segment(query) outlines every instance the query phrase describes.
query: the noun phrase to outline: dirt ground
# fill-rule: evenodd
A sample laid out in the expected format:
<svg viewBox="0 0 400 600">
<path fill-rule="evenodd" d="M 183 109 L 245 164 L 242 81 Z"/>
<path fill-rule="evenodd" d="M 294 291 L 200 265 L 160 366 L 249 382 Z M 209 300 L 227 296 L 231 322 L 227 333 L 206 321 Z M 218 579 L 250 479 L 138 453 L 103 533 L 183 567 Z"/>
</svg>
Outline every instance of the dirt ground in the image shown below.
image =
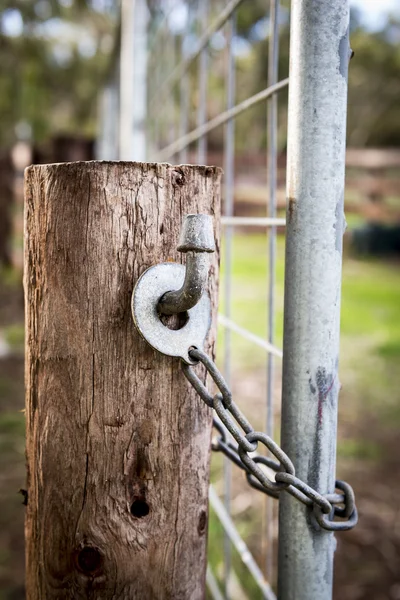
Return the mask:
<svg viewBox="0 0 400 600">
<path fill-rule="evenodd" d="M 365 419 L 358 424 L 359 434 L 366 437 L 377 444 L 381 451 L 379 462 L 363 461 L 352 461 L 346 465 L 342 459 L 339 465 L 340 471 L 345 478 L 352 483 L 356 495 L 359 514 L 359 523 L 355 529 L 337 536 L 338 544 L 335 563 L 335 581 L 334 600 L 400 600 L 400 594 L 400 459 L 398 435 L 397 431 L 381 430 L 373 421 Z"/>
<path fill-rule="evenodd" d="M 395 428 L 379 426 L 371 416 L 359 415 L 356 421 L 347 424 L 341 435 L 346 436 L 346 426 L 361 439 L 367 439 L 379 448 L 379 461 L 373 456 L 360 460 L 353 458 L 339 458 L 338 468 L 342 477 L 350 481 L 355 489 L 360 516 L 360 523 L 353 531 L 339 534 L 335 568 L 334 600 L 400 600 L 400 458 L 398 436 Z M 19 490 L 24 487 L 25 471 L 24 462 L 23 367 L 22 347 L 17 337 L 8 354 L 0 359 L 0 462 L 1 466 L 0 507 L 0 600 L 16 600 L 24 598 L 24 557 L 23 524 L 24 513 L 23 498 Z M 0 290 L 0 329 L 21 327 L 23 316 L 22 290 L 19 283 L 2 283 Z M 341 404 L 346 405 L 346 392 L 341 397 Z"/>
</svg>

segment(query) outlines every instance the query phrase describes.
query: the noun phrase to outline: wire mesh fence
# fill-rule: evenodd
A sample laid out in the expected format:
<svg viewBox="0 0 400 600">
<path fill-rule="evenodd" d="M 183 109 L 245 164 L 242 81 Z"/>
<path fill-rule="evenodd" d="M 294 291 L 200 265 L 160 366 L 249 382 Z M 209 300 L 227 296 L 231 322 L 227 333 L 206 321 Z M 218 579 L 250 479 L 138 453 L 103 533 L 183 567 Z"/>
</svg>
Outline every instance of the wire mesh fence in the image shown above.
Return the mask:
<svg viewBox="0 0 400 600">
<path fill-rule="evenodd" d="M 159 70 L 165 74 L 164 79 L 151 95 L 148 122 L 154 125 L 154 138 L 150 141 L 159 160 L 186 162 L 191 148 L 195 155 L 192 159 L 201 164 L 207 162 L 207 135 L 223 125 L 223 162 L 225 177 L 223 214 L 224 274 L 224 307 L 219 321 L 224 329 L 224 374 L 229 383 L 232 379 L 231 332 L 250 338 L 252 332 L 237 327 L 232 318 L 233 235 L 236 224 L 234 214 L 235 156 L 235 118 L 258 102 L 268 104 L 268 157 L 266 161 L 269 185 L 265 195 L 269 222 L 253 220 L 249 224 L 268 228 L 268 253 L 269 263 L 266 300 L 268 304 L 267 362 L 266 422 L 266 432 L 273 436 L 273 359 L 280 351 L 274 347 L 274 292 L 276 235 L 277 105 L 276 92 L 287 85 L 287 80 L 277 83 L 278 52 L 278 9 L 276 1 L 272 3 L 268 14 L 269 36 L 268 87 L 236 104 L 236 68 L 235 43 L 237 12 L 241 2 L 236 0 L 221 6 L 217 14 L 210 14 L 208 2 L 186 3 L 187 27 L 180 44 L 180 57 L 174 46 L 175 39 L 169 32 L 170 40 L 165 39 L 175 10 L 183 10 L 182 4 L 172 8 L 154 34 L 155 65 L 160 57 L 160 44 L 172 45 L 170 66 L 159 65 Z M 232 481 L 231 464 L 225 458 L 223 471 L 224 487 L 223 495 L 224 503 L 220 503 L 215 491 L 211 489 L 210 502 L 225 531 L 222 543 L 224 567 L 224 593 L 229 598 L 232 564 L 232 543 L 248 568 L 263 596 L 267 598 L 273 597 L 272 590 L 241 538 L 230 517 L 232 496 Z M 208 71 L 218 59 L 223 62 L 223 69 L 226 103 L 213 118 L 208 118 L 207 103 L 208 97 Z M 266 501 L 263 533 L 266 556 L 265 574 L 272 579 L 273 518 L 272 499 Z M 212 56 L 209 46 L 219 33 L 224 56 Z M 174 128 L 169 121 L 178 107 L 179 120 Z M 170 103 L 169 110 L 160 110 L 167 98 Z M 239 226 L 246 227 L 247 222 L 242 219 Z M 189 104 L 192 99 L 198 107 Z M 166 129 L 165 120 L 170 125 Z"/>
<path fill-rule="evenodd" d="M 122 1 L 119 73 L 110 83 L 103 96 L 99 158 L 112 158 L 221 165 L 224 169 L 221 301 L 219 319 L 219 348 L 218 359 L 228 383 L 233 389 L 244 392 L 243 379 L 250 385 L 234 356 L 238 338 L 244 340 L 240 356 L 249 355 L 248 364 L 258 364 L 258 383 L 251 390 L 252 402 L 245 408 L 257 414 L 259 428 L 275 438 L 278 430 L 273 416 L 279 412 L 283 317 L 283 293 L 276 290 L 277 262 L 283 269 L 282 253 L 283 245 L 276 242 L 285 229 L 284 206 L 279 202 L 281 185 L 285 177 L 285 164 L 279 160 L 281 151 L 286 148 L 287 101 L 279 104 L 279 95 L 287 93 L 289 65 L 280 60 L 280 43 L 289 44 L 289 10 L 285 2 L 274 0 L 254 4 L 250 12 L 244 0 L 159 0 Z M 237 483 L 228 460 L 219 456 L 213 461 L 210 503 L 212 509 L 210 558 L 207 574 L 208 594 L 214 599 L 239 597 L 246 585 L 238 565 L 239 558 L 249 575 L 248 597 L 275 598 L 276 548 L 278 517 L 270 497 L 250 502 L 257 507 L 257 518 L 250 517 L 251 527 L 246 527 L 246 519 L 236 518 L 237 508 L 243 500 L 243 490 Z M 241 286 L 246 285 L 246 278 L 234 278 L 243 266 L 240 254 L 252 238 L 257 240 L 256 249 L 262 252 L 256 308 Z M 257 197 L 257 206 L 241 199 L 249 195 L 249 187 Z M 255 63 L 252 48 L 261 44 L 256 53 L 262 63 Z M 240 288 L 241 308 L 235 307 L 235 296 Z M 255 309 L 256 319 L 245 318 Z M 264 79 L 266 87 L 259 86 Z"/>
<path fill-rule="evenodd" d="M 119 76 L 109 83 L 102 100 L 102 129 L 99 142 L 99 158 L 131 158 L 178 163 L 220 164 L 224 168 L 222 261 L 223 279 L 220 283 L 223 299 L 219 317 L 221 354 L 219 358 L 226 380 L 235 386 L 232 370 L 232 336 L 240 336 L 258 353 L 264 354 L 265 385 L 257 389 L 258 401 L 264 404 L 264 416 L 259 424 L 271 437 L 274 432 L 274 405 L 277 380 L 274 376 L 274 362 L 282 357 L 282 350 L 275 345 L 274 291 L 277 229 L 285 226 L 285 219 L 277 215 L 278 121 L 278 93 L 288 86 L 288 78 L 278 81 L 279 24 L 287 27 L 287 9 L 280 9 L 278 0 L 265 3 L 265 11 L 257 11 L 259 24 L 264 29 L 252 43 L 268 38 L 268 53 L 264 57 L 268 86 L 249 95 L 242 72 L 238 74 L 238 63 L 244 63 L 249 50 L 240 31 L 242 0 L 173 0 L 156 3 L 137 0 L 122 4 Z M 262 597 L 273 598 L 274 594 L 268 580 L 273 580 L 274 546 L 277 524 L 271 498 L 262 503 L 262 542 L 257 563 L 240 534 L 231 515 L 232 491 L 231 463 L 225 459 L 222 469 L 223 486 L 218 485 L 222 501 L 213 486 L 210 490 L 210 505 L 223 530 L 223 535 L 217 538 L 223 565 L 209 563 L 207 581 L 209 594 L 214 598 L 231 597 L 232 587 L 240 578 L 232 569 L 232 551 L 243 561 Z M 258 335 L 235 321 L 233 310 L 234 239 L 236 231 L 265 236 L 265 285 L 263 322 L 261 328 L 267 335 Z M 237 213 L 235 209 L 235 187 L 239 178 L 237 168 L 240 157 L 236 121 L 242 114 L 249 113 L 258 106 L 265 112 L 265 132 L 254 151 L 258 156 L 259 170 L 264 171 L 262 179 L 264 202 L 255 216 Z M 221 473 L 217 465 L 215 479 L 219 480 Z M 247 25 L 248 30 L 255 26 L 255 22 Z"/>
</svg>

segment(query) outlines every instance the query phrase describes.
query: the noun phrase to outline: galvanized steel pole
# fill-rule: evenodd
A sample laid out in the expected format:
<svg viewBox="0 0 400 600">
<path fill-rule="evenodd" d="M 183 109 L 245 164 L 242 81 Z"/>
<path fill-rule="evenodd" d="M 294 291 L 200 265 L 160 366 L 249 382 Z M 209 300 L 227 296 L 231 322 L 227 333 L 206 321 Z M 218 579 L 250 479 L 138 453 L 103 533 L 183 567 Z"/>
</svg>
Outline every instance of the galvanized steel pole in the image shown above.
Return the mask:
<svg viewBox="0 0 400 600">
<path fill-rule="evenodd" d="M 349 51 L 348 33 L 349 11 L 347 0 L 293 0 L 291 19 L 291 53 L 288 132 L 287 223 L 282 418 L 282 447 L 294 463 L 297 476 L 323 494 L 334 491 L 337 419 L 339 330 L 342 252 L 342 237 L 345 225 L 343 209 L 347 82 Z M 321 530 L 314 522 L 311 512 L 288 494 L 282 494 L 280 502 L 279 565 L 278 588 L 280 600 L 329 600 L 332 595 L 333 563 L 335 540 L 332 533 Z"/>
</svg>

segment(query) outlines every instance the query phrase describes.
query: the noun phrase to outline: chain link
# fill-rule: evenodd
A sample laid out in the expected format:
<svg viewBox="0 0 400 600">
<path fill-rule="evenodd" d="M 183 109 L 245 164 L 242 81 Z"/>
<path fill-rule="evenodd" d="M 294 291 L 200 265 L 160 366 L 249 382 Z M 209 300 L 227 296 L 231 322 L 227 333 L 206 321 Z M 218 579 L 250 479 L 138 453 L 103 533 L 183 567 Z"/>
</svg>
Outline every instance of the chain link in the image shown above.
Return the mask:
<svg viewBox="0 0 400 600">
<path fill-rule="evenodd" d="M 193 348 L 189 352 L 190 358 L 203 364 L 215 383 L 220 393 L 212 396 L 190 365 L 182 362 L 182 369 L 185 376 L 206 404 L 214 409 L 219 419 L 214 418 L 213 425 L 220 436 L 212 440 L 212 450 L 221 452 L 245 472 L 248 483 L 254 488 L 277 499 L 282 492 L 287 492 L 312 510 L 314 520 L 321 528 L 331 531 L 341 531 L 353 528 L 359 520 L 353 490 L 349 484 L 339 480 L 335 482 L 335 488 L 341 492 L 322 495 L 296 476 L 294 465 L 284 451 L 267 434 L 255 431 L 250 423 L 233 401 L 231 392 L 214 362 L 201 350 Z M 259 443 L 263 444 L 274 458 L 254 455 Z M 227 429 L 238 444 L 232 443 L 227 437 Z M 336 521 L 334 517 L 340 517 L 343 521 Z"/>
</svg>

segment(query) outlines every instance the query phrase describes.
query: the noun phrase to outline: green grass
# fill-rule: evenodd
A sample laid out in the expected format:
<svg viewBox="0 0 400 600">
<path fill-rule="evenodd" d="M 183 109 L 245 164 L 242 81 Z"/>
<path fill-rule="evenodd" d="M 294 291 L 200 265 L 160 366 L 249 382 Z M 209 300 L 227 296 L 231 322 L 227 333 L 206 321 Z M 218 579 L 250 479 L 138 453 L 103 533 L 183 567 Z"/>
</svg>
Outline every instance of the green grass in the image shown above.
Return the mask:
<svg viewBox="0 0 400 600">
<path fill-rule="evenodd" d="M 377 351 L 380 356 L 384 358 L 389 359 L 393 358 L 396 359 L 400 358 L 400 338 L 393 340 L 389 340 L 377 348 Z"/>
<path fill-rule="evenodd" d="M 347 347 L 353 343 L 359 353 L 359 341 L 367 337 L 369 341 L 369 350 L 379 353 L 386 352 L 381 348 L 388 348 L 392 352 L 400 346 L 400 271 L 398 265 L 375 260 L 356 260 L 345 257 L 343 269 L 341 324 L 342 351 L 347 359 L 352 350 Z M 264 235 L 238 235 L 234 237 L 233 252 L 232 305 L 232 319 L 239 325 L 262 337 L 266 336 L 267 314 L 267 281 L 266 240 Z M 275 302 L 275 331 L 276 345 L 281 346 L 283 335 L 284 246 L 284 239 L 279 237 L 277 247 Z M 232 338 L 236 360 L 239 365 L 250 366 L 249 349 L 252 345 L 233 333 Z M 263 352 L 253 352 L 251 358 L 251 364 L 264 364 Z M 220 294 L 220 309 L 223 314 L 226 310 L 223 285 Z M 218 356 L 222 354 L 223 336 L 219 337 Z M 221 274 L 225 273 L 224 259 L 221 261 Z"/>
<path fill-rule="evenodd" d="M 21 281 L 21 274 L 19 270 L 11 267 L 0 266 L 0 282 L 2 286 L 11 288 L 10 287 L 14 288 L 20 285 Z"/>
<path fill-rule="evenodd" d="M 9 345 L 11 349 L 16 350 L 22 350 L 24 346 L 24 323 L 15 323 L 3 329 L 3 334 L 6 341 Z"/>
<path fill-rule="evenodd" d="M 342 336 L 372 336 L 377 339 L 384 337 L 386 341 L 400 340 L 400 273 L 397 265 L 374 261 L 357 260 L 345 259 L 343 270 L 341 325 Z"/>
<path fill-rule="evenodd" d="M 232 305 L 231 317 L 234 322 L 261 337 L 265 338 L 267 331 L 267 320 L 268 316 L 266 299 L 268 275 L 267 264 L 267 241 L 265 235 L 257 234 L 255 235 L 238 235 L 234 237 L 233 248 L 233 266 L 231 299 Z M 284 278 L 284 245 L 282 239 L 278 239 L 277 250 L 275 300 L 275 327 L 276 345 L 281 346 L 283 337 L 283 300 Z M 253 353 L 254 345 L 235 334 L 231 334 L 234 354 L 234 361 L 246 369 L 265 364 L 265 354 L 262 350 Z M 225 315 L 226 309 L 223 285 L 221 285 L 220 294 L 220 311 Z M 220 331 L 218 343 L 218 357 L 223 355 L 223 332 Z M 224 252 L 222 247 L 221 276 L 225 275 Z"/>
<path fill-rule="evenodd" d="M 400 271 L 397 264 L 373 260 L 364 260 L 360 261 L 345 259 L 343 273 L 341 328 L 341 377 L 347 395 L 352 394 L 354 398 L 348 407 L 343 407 L 344 414 L 348 415 L 350 409 L 354 412 L 361 411 L 364 416 L 386 426 L 395 427 L 400 423 L 400 373 L 398 366 L 400 355 Z"/>
<path fill-rule="evenodd" d="M 364 224 L 365 224 L 365 219 L 362 215 L 355 213 L 348 213 L 350 214 L 346 214 L 346 221 L 347 229 L 350 230 L 356 227 L 358 227 Z"/>
<path fill-rule="evenodd" d="M 380 445 L 373 441 L 365 439 L 347 439 L 345 440 L 341 440 L 338 446 L 338 457 L 344 459 L 349 459 L 373 461 L 377 461 L 382 458 L 383 451 Z"/>
<path fill-rule="evenodd" d="M 25 417 L 23 413 L 18 411 L 12 412 L 0 412 L 0 465 L 2 462 L 2 457 L 10 459 L 10 457 L 14 452 L 14 459 L 19 460 L 19 458 L 24 452 L 25 422 Z"/>
</svg>

